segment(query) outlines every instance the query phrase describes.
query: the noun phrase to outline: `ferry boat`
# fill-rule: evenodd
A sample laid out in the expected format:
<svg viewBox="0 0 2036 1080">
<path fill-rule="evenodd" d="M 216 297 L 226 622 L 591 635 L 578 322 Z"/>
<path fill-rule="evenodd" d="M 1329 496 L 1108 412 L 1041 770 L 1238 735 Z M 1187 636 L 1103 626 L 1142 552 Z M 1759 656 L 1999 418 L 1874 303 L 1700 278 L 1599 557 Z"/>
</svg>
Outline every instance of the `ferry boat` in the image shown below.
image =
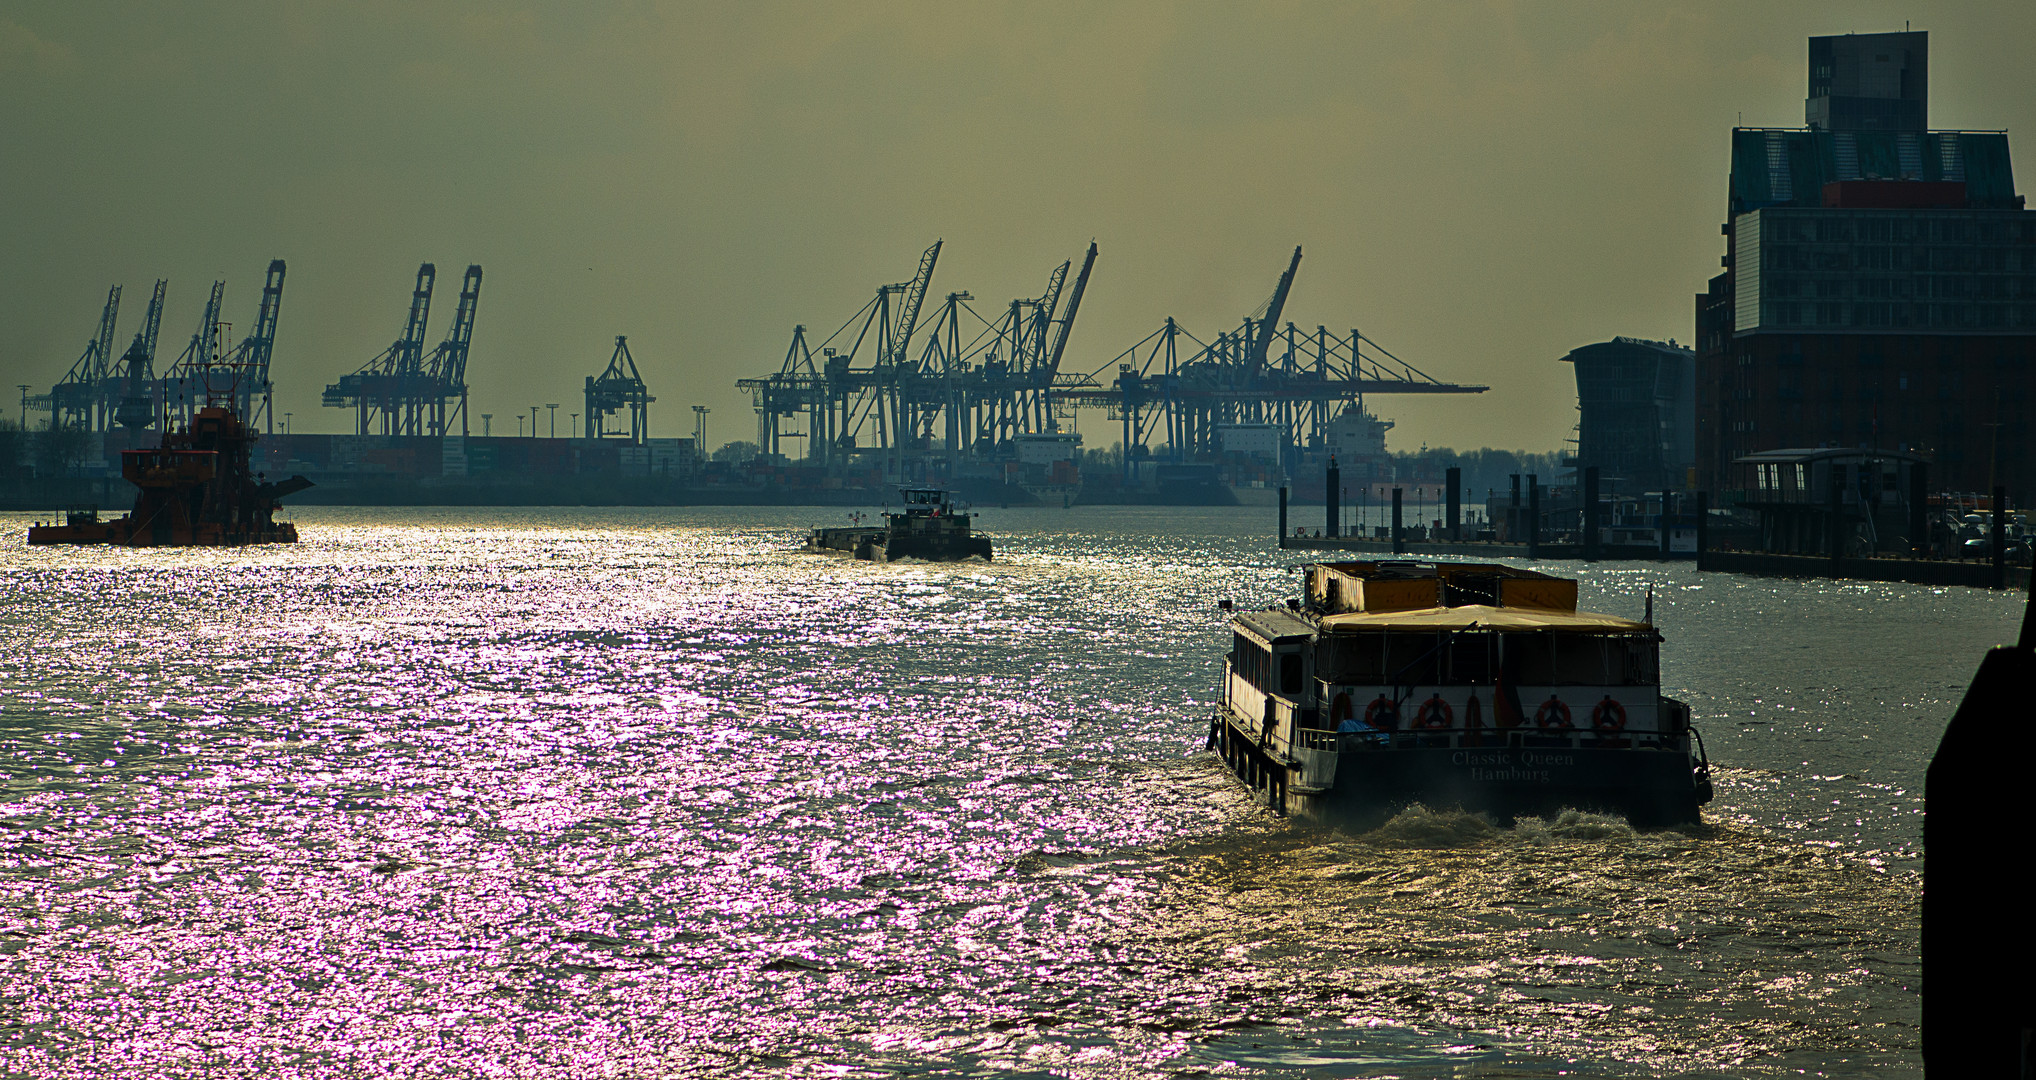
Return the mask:
<svg viewBox="0 0 2036 1080">
<path fill-rule="evenodd" d="M 1209 744 L 1258 797 L 1279 812 L 1318 822 L 1374 820 L 1410 803 L 1488 813 L 1503 820 L 1571 808 L 1617 812 L 1642 825 L 1693 823 L 1712 794 L 1708 760 L 1686 704 L 1660 694 L 1658 652 L 1662 638 L 1651 623 L 1578 610 L 1576 581 L 1498 565 L 1335 561 L 1305 566 L 1305 597 L 1275 608 L 1237 613 Z"/>
<path fill-rule="evenodd" d="M 127 546 L 224 546 L 298 542 L 294 524 L 272 520 L 280 499 L 314 485 L 301 475 L 270 484 L 250 472 L 250 450 L 258 437 L 229 408 L 210 406 L 198 410 L 187 428 L 165 433 L 160 448 L 121 451 L 122 476 L 140 489 L 133 510 L 125 517 L 101 522 L 95 510 L 72 510 L 63 524 L 33 525 L 26 536 L 29 544 L 111 544 Z"/>
<path fill-rule="evenodd" d="M 931 561 L 956 561 L 972 557 L 993 558 L 992 541 L 971 532 L 971 514 L 956 511 L 949 491 L 932 488 L 900 488 L 902 510 L 884 515 L 885 525 L 813 529 L 804 548 L 810 552 L 846 552 L 856 558 L 881 562 L 910 558 Z"/>
</svg>

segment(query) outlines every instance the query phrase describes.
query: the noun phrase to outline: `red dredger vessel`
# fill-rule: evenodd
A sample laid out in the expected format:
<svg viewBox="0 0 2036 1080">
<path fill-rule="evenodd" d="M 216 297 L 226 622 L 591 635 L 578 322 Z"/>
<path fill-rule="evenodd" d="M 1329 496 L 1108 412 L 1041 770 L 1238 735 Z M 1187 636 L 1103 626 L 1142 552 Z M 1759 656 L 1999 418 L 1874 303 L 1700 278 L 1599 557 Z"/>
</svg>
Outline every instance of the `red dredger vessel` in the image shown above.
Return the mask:
<svg viewBox="0 0 2036 1080">
<path fill-rule="evenodd" d="M 247 428 L 230 408 L 211 406 L 199 410 L 186 430 L 166 432 L 160 448 L 122 451 L 122 475 L 140 489 L 133 511 L 123 518 L 101 523 L 94 512 L 72 512 L 65 524 L 38 525 L 28 530 L 28 544 L 113 544 L 129 546 L 218 546 L 297 542 L 295 526 L 271 520 L 279 499 L 314 485 L 300 475 L 275 483 L 265 483 L 250 472 L 250 449 L 259 436 Z"/>
</svg>

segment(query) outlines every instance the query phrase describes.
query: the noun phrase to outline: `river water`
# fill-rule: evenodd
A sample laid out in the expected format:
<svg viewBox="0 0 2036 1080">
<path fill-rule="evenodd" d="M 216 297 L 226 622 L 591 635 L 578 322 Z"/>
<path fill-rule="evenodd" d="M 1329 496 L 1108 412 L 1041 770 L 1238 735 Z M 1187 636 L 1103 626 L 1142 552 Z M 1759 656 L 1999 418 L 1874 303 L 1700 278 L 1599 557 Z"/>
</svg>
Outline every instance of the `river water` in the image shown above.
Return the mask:
<svg viewBox="0 0 2036 1080">
<path fill-rule="evenodd" d="M 1647 564 L 1549 565 L 1581 579 L 1585 607 L 1636 617 L 1654 588 L 1668 692 L 1691 702 L 1720 778 L 1703 827 L 1637 833 L 1618 820 L 1570 813 L 1500 828 L 1452 813 L 1414 810 L 1363 836 L 1309 829 L 1269 817 L 1201 751 L 1226 634 L 1215 602 L 1274 603 L 1297 584 L 1264 510 L 987 510 L 978 521 L 1001 545 L 997 563 L 875 565 L 791 552 L 803 527 L 846 519 L 839 509 L 391 510 L 299 509 L 302 545 L 233 551 L 28 550 L 19 540 L 30 515 L 0 519 L 0 762 L 0 1073 L 10 1076 L 1193 1076 L 1917 1076 L 1921 795 L 1926 760 L 1985 647 L 2013 636 L 2020 600 L 1975 590 L 1743 578 Z"/>
</svg>

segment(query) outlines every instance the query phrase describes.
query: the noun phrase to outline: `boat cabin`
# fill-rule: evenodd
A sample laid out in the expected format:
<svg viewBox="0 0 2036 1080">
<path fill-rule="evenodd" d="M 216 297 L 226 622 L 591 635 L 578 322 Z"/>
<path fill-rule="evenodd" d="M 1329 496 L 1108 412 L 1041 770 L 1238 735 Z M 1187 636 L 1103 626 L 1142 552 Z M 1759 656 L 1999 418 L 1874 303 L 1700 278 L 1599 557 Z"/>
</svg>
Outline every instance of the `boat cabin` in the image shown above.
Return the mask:
<svg viewBox="0 0 2036 1080">
<path fill-rule="evenodd" d="M 953 513 L 951 493 L 943 489 L 902 487 L 898 489 L 905 516 L 947 516 Z"/>
<path fill-rule="evenodd" d="M 1233 621 L 1234 645 L 1225 667 L 1226 697 L 1233 713 L 1262 722 L 1262 735 L 1289 750 L 1388 747 L 1416 739 L 1421 746 L 1626 745 L 1680 735 L 1687 726 L 1687 711 L 1659 697 L 1658 634 L 1648 623 L 1576 610 L 1576 581 L 1495 565 L 1346 562 L 1309 565 L 1304 599 L 1280 608 L 1242 613 Z"/>
</svg>

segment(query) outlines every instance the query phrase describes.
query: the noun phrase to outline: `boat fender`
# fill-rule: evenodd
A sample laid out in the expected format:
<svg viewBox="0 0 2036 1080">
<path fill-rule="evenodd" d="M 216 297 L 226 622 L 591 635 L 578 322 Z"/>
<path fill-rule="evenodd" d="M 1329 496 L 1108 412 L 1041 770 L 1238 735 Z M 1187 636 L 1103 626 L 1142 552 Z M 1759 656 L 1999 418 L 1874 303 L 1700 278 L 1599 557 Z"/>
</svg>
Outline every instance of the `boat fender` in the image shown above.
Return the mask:
<svg viewBox="0 0 2036 1080">
<path fill-rule="evenodd" d="M 1453 726 L 1454 720 L 1453 710 L 1449 704 L 1440 697 L 1439 693 L 1434 695 L 1423 704 L 1417 714 L 1417 725 L 1432 730 L 1446 729 Z"/>
<path fill-rule="evenodd" d="M 1473 691 L 1467 702 L 1465 721 L 1465 728 L 1475 729 L 1482 727 L 1482 708 L 1480 700 Z"/>
<path fill-rule="evenodd" d="M 1535 716 L 1536 725 L 1543 729 L 1571 730 L 1574 726 L 1571 711 L 1568 706 L 1552 693 L 1548 700 L 1539 707 Z"/>
<path fill-rule="evenodd" d="M 1398 708 L 1396 703 L 1382 694 L 1366 707 L 1365 721 L 1368 725 L 1383 730 L 1396 730 L 1398 725 Z"/>
<path fill-rule="evenodd" d="M 1612 698 L 1608 693 L 1593 709 L 1591 719 L 1593 729 L 1602 732 L 1614 732 L 1623 731 L 1627 721 L 1627 714 L 1622 704 Z"/>
<path fill-rule="evenodd" d="M 1339 691 L 1332 700 L 1331 717 L 1332 724 L 1353 717 L 1354 709 L 1350 693 L 1346 691 Z"/>
</svg>

